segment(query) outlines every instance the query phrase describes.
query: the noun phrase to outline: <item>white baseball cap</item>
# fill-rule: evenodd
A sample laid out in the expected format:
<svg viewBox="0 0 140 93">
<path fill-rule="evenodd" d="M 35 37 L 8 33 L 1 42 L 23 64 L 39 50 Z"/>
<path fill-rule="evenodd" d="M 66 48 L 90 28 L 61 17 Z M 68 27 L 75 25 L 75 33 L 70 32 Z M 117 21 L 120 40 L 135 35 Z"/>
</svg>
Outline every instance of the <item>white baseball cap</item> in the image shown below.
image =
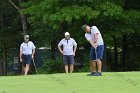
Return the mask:
<svg viewBox="0 0 140 93">
<path fill-rule="evenodd" d="M 29 35 L 25 35 L 24 38 L 29 38 Z"/>
<path fill-rule="evenodd" d="M 69 32 L 65 32 L 65 36 L 69 36 L 70 35 Z"/>
</svg>

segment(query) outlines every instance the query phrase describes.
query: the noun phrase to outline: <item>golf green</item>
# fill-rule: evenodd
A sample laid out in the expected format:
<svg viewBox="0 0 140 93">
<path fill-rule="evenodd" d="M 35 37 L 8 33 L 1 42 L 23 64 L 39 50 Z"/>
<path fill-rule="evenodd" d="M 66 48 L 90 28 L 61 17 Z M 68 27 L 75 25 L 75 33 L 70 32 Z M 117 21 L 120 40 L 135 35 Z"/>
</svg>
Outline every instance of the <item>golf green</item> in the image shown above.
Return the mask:
<svg viewBox="0 0 140 93">
<path fill-rule="evenodd" d="M 103 72 L 103 76 L 86 76 L 87 73 L 79 73 L 67 74 L 63 73 L 55 74 L 33 75 L 23 76 L 1 76 L 0 79 L 0 93 L 140 93 L 140 72 Z"/>
</svg>

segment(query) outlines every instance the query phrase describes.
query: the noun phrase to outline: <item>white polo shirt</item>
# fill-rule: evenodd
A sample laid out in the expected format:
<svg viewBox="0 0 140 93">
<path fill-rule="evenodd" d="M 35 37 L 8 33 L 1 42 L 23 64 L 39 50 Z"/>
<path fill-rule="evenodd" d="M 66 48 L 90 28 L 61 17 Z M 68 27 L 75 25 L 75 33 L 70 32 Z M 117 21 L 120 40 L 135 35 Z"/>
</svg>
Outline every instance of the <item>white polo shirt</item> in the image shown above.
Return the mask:
<svg viewBox="0 0 140 93">
<path fill-rule="evenodd" d="M 32 41 L 30 41 L 27 43 L 23 42 L 20 47 L 20 51 L 22 51 L 22 54 L 29 55 L 33 54 L 32 53 L 32 50 L 36 48 Z"/>
<path fill-rule="evenodd" d="M 63 50 L 64 54 L 62 55 L 73 55 L 73 47 L 76 46 L 77 46 L 77 44 L 73 38 L 68 39 L 70 40 L 63 39 L 59 42 L 58 46 L 62 46 L 63 44 Z"/>
<path fill-rule="evenodd" d="M 98 33 L 98 37 L 97 44 L 100 45 L 104 45 L 103 39 L 100 32 L 96 26 L 92 26 L 91 29 L 91 33 L 87 33 L 86 32 L 85 37 L 88 41 L 91 40 L 94 44 L 94 35 Z"/>
</svg>

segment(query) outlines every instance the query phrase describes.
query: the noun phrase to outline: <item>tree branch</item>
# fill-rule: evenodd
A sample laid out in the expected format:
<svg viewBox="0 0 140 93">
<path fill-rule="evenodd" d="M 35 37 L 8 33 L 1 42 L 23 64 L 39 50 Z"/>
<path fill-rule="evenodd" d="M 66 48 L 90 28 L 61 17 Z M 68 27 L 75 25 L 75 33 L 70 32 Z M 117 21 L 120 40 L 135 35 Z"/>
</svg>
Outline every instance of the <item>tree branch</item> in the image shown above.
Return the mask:
<svg viewBox="0 0 140 93">
<path fill-rule="evenodd" d="M 14 2 L 11 0 L 7 0 L 19 11 L 20 10 L 18 6 L 16 6 Z"/>
</svg>

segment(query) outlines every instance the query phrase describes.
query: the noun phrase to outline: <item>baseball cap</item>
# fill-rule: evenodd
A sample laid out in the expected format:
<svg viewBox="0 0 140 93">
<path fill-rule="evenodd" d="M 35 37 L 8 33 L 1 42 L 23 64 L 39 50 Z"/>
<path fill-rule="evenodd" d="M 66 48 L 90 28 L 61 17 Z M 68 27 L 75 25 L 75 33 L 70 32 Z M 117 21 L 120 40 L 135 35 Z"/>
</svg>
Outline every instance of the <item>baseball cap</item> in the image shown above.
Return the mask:
<svg viewBox="0 0 140 93">
<path fill-rule="evenodd" d="M 70 35 L 69 32 L 65 32 L 65 36 L 69 36 Z"/>
<path fill-rule="evenodd" d="M 24 38 L 29 38 L 29 35 L 25 35 Z"/>
</svg>

